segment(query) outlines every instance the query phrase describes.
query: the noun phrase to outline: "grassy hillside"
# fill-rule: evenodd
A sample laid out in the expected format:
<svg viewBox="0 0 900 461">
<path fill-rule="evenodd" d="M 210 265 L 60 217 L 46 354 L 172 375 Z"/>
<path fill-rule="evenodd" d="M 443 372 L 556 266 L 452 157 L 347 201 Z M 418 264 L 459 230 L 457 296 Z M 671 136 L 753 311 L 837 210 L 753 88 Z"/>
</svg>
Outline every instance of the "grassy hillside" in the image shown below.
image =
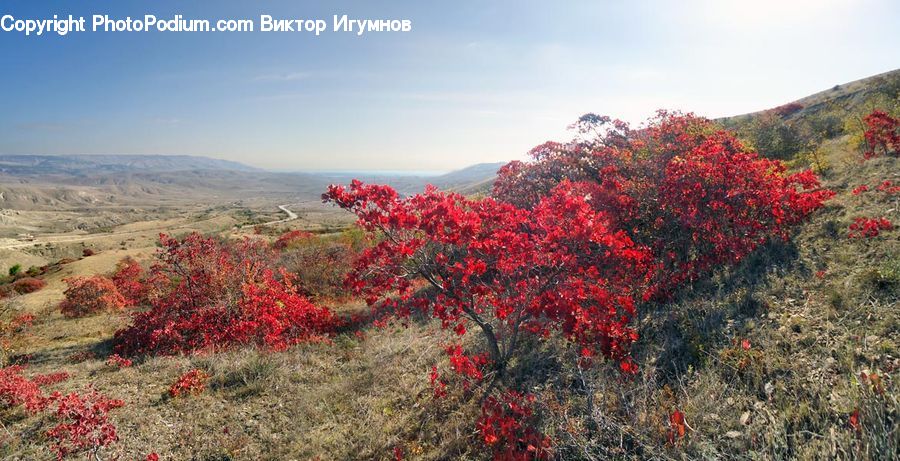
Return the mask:
<svg viewBox="0 0 900 461">
<path fill-rule="evenodd" d="M 862 162 L 853 125 L 859 112 L 881 102 L 897 104 L 897 71 L 798 100 L 803 107 L 784 115 L 752 114 L 721 121 L 756 145 L 767 139 L 758 129 L 800 133 L 798 144 L 764 144 L 784 151 L 760 153 L 783 158 L 796 167 L 814 166 L 837 195 L 787 242 L 772 242 L 736 267 L 689 287 L 668 304 L 643 308 L 638 324 L 640 339 L 633 351 L 641 371 L 634 379 L 623 377 L 612 364 L 583 369 L 576 367 L 572 348 L 561 340 L 532 341 L 513 380 L 536 395 L 540 429 L 554 440 L 555 456 L 561 459 L 894 459 L 900 445 L 898 390 L 900 375 L 900 231 L 895 229 L 869 239 L 848 239 L 848 228 L 856 217 L 885 217 L 900 224 L 900 196 L 876 190 L 886 180 L 900 185 L 900 159 L 886 156 Z M 126 323 L 120 315 L 103 314 L 76 320 L 63 318 L 56 308 L 66 275 L 110 272 L 121 252 L 89 257 L 46 275 L 46 290 L 13 299 L 11 307 L 37 315 L 34 328 L 13 341 L 15 359 L 29 362 L 29 373 L 69 372 L 73 377 L 51 388 L 65 392 L 92 387 L 127 404 L 111 414 L 121 440 L 102 451 L 102 459 L 142 459 L 152 451 L 164 459 L 393 459 L 398 451 L 408 459 L 485 459 L 488 455 L 472 423 L 479 413 L 478 399 L 434 401 L 427 371 L 444 354 L 439 344 L 450 337 L 436 322 L 413 318 L 410 325 L 367 326 L 337 335 L 331 343 L 307 344 L 276 353 L 251 349 L 141 360 L 122 370 L 106 363 L 113 333 Z M 47 420 L 8 411 L 1 414 L 0 456 L 9 459 L 51 459 L 41 434 L 48 429 Z M 166 390 L 177 377 L 195 367 L 210 374 L 209 390 L 193 398 L 171 399 Z M 352 300 L 327 301 L 339 313 L 365 313 L 363 302 Z M 684 414 L 686 434 L 669 438 L 671 414 L 676 410 Z M 803 131 L 818 118 L 839 117 L 832 131 Z M 858 194 L 851 192 L 864 183 L 871 190 Z M 147 256 L 146 247 L 133 255 Z"/>
</svg>

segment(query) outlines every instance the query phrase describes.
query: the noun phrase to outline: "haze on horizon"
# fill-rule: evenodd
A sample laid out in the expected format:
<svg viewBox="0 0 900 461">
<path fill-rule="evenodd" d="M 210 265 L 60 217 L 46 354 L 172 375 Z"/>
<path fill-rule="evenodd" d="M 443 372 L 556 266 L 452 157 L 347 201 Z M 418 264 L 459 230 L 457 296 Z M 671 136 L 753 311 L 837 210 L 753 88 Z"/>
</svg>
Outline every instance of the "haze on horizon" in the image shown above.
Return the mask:
<svg viewBox="0 0 900 461">
<path fill-rule="evenodd" d="M 888 0 L 717 1 L 713 0 L 573 2 L 565 11 L 546 2 L 480 2 L 468 0 L 450 6 L 408 1 L 377 5 L 372 2 L 227 2 L 181 5 L 170 0 L 143 4 L 5 2 L 0 13 L 32 18 L 96 14 L 223 19 L 256 18 L 261 14 L 290 18 L 330 18 L 335 13 L 357 18 L 412 19 L 412 33 L 324 34 L 318 37 L 295 33 L 89 33 L 32 37 L 0 32 L 0 89 L 5 108 L 0 115 L 0 153 L 69 154 L 79 153 L 182 154 L 210 156 L 277 170 L 451 170 L 472 164 L 520 158 L 530 147 L 549 139 L 565 139 L 565 127 L 584 112 L 596 112 L 638 123 L 660 108 L 690 111 L 714 118 L 772 107 L 840 84 L 898 68 L 900 30 L 892 22 L 900 13 L 900 3 Z"/>
</svg>

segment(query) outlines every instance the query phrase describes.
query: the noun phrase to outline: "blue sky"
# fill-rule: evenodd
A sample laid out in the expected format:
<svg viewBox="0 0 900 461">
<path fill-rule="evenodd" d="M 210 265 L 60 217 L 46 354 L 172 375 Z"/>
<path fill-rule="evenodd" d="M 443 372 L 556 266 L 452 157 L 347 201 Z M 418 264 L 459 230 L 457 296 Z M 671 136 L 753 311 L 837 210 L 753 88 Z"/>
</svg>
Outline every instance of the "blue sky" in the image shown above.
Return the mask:
<svg viewBox="0 0 900 461">
<path fill-rule="evenodd" d="M 157 153 L 206 155 L 278 170 L 448 170 L 476 163 L 517 159 L 532 146 L 549 139 L 565 139 L 565 126 L 589 110 L 639 123 L 659 108 L 678 109 L 715 117 L 765 109 L 843 83 L 900 67 L 900 2 L 892 0 L 622 1 L 520 2 L 324 1 L 119 2 L 6 0 L 0 3 L 0 13 L 23 18 L 45 18 L 55 14 L 168 17 L 178 14 L 202 20 L 258 18 L 261 13 L 286 18 L 325 18 L 330 23 L 333 14 L 362 18 L 412 19 L 413 32 L 352 34 L 328 32 L 318 37 L 305 33 L 90 33 L 29 37 L 13 32 L 0 32 L 0 153 Z"/>
</svg>

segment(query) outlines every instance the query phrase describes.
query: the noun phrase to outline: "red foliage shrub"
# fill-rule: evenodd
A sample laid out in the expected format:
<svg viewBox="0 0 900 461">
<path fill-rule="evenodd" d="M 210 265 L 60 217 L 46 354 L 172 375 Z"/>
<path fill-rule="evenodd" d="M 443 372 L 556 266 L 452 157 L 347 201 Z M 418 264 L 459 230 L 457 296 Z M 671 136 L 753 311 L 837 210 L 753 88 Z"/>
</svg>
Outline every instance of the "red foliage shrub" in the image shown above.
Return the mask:
<svg viewBox="0 0 900 461">
<path fill-rule="evenodd" d="M 46 282 L 44 280 L 30 277 L 25 277 L 19 279 L 12 283 L 12 289 L 19 294 L 23 294 L 32 293 L 38 291 L 46 286 Z"/>
<path fill-rule="evenodd" d="M 869 189 L 867 185 L 864 184 L 857 187 L 852 190 L 852 195 L 858 195 L 864 192 L 867 192 Z"/>
<path fill-rule="evenodd" d="M 773 112 L 782 117 L 786 117 L 803 109 L 805 107 L 800 103 L 794 102 L 779 106 L 771 110 L 774 111 Z"/>
<path fill-rule="evenodd" d="M 101 276 L 93 276 L 89 277 L 74 277 L 65 279 L 68 286 L 64 293 L 66 298 L 60 305 L 60 311 L 68 318 L 81 317 L 96 313 L 107 311 L 118 311 L 124 309 L 127 303 L 125 299 L 118 291 L 114 283 L 108 278 Z"/>
<path fill-rule="evenodd" d="M 668 443 L 675 445 L 679 439 L 684 438 L 686 431 L 686 423 L 684 413 L 676 409 L 669 415 L 669 428 L 667 433 Z"/>
<path fill-rule="evenodd" d="M 347 281 L 354 292 L 365 297 L 377 315 L 409 316 L 414 309 L 439 319 L 444 327 L 462 334 L 468 321 L 479 327 L 495 377 L 501 375 L 510 358 L 517 353 L 522 334 L 545 335 L 556 329 L 568 338 L 623 363 L 630 363 L 626 350 L 637 334 L 627 325 L 634 313 L 634 299 L 647 273 L 648 254 L 621 232 L 610 231 L 606 214 L 593 210 L 583 191 L 565 182 L 530 212 L 491 199 L 469 200 L 457 194 L 442 193 L 430 187 L 424 194 L 402 199 L 388 186 L 365 185 L 355 180 L 349 187 L 331 186 L 324 198 L 354 212 L 365 230 L 381 232 L 385 237 L 362 253 Z M 473 377 L 472 369 L 460 362 L 456 368 Z M 433 292 L 420 290 L 419 279 L 425 279 Z"/>
<path fill-rule="evenodd" d="M 297 230 L 293 230 L 284 233 L 278 237 L 273 245 L 277 249 L 282 250 L 287 248 L 296 243 L 313 237 L 313 234 L 308 232 Z"/>
<path fill-rule="evenodd" d="M 551 440 L 537 431 L 529 424 L 533 418 L 533 412 L 532 405 L 535 397 L 515 392 L 506 392 L 498 398 L 490 397 L 485 400 L 482 405 L 482 415 L 478 421 L 477 426 L 484 442 L 490 449 L 494 460 L 511 460 L 548 459 L 550 455 Z"/>
<path fill-rule="evenodd" d="M 196 395 L 202 393 L 206 387 L 206 383 L 209 378 L 208 374 L 201 370 L 197 369 L 193 369 L 184 374 L 180 377 L 170 386 L 169 393 L 171 397 L 175 398 L 184 395 Z"/>
<path fill-rule="evenodd" d="M 130 306 L 139 305 L 144 303 L 148 294 L 148 290 L 144 280 L 144 271 L 141 265 L 134 259 L 130 257 L 126 257 L 119 261 L 111 279 L 119 292 Z"/>
<path fill-rule="evenodd" d="M 49 401 L 43 394 L 38 383 L 21 375 L 24 368 L 21 366 L 11 366 L 0 369 L 0 404 L 4 408 L 11 408 L 22 405 L 28 413 L 36 413 L 41 411 L 48 405 Z"/>
<path fill-rule="evenodd" d="M 894 185 L 892 181 L 888 180 L 884 180 L 877 188 L 878 191 L 885 193 L 889 195 L 900 194 L 900 185 Z"/>
<path fill-rule="evenodd" d="M 719 267 L 733 265 L 769 239 L 789 237 L 792 226 L 800 222 L 834 193 L 820 188 L 818 180 L 811 170 L 789 175 L 783 162 L 762 158 L 748 149 L 732 134 L 721 130 L 709 120 L 692 116 L 662 112 L 641 130 L 631 130 L 626 124 L 599 117 L 578 127 L 581 133 L 592 135 L 567 144 L 547 143 L 532 150 L 532 163 L 513 162 L 501 169 L 494 185 L 494 196 L 519 207 L 532 208 L 563 180 L 576 181 L 590 198 L 590 204 L 596 211 L 606 213 L 611 231 L 621 231 L 637 244 L 649 249 L 658 266 L 649 295 L 664 299 L 685 282 L 694 280 Z"/>
<path fill-rule="evenodd" d="M 849 226 L 850 231 L 848 234 L 848 238 L 869 238 L 879 236 L 880 232 L 893 229 L 893 225 L 890 221 L 883 217 L 875 218 L 860 217 L 855 219 L 853 224 Z"/>
<path fill-rule="evenodd" d="M 84 250 L 83 248 L 82 255 L 84 257 L 89 257 L 95 255 L 96 253 L 93 249 L 89 248 L 85 248 Z"/>
<path fill-rule="evenodd" d="M 110 399 L 94 391 L 84 395 L 73 393 L 60 397 L 54 415 L 59 423 L 46 432 L 51 442 L 51 448 L 60 460 L 71 454 L 88 453 L 96 457 L 96 453 L 103 447 L 118 440 L 117 432 L 115 426 L 109 422 L 108 415 L 110 410 L 124 406 L 123 400 Z"/>
<path fill-rule="evenodd" d="M 154 293 L 148 300 L 150 310 L 133 314 L 132 325 L 115 333 L 116 352 L 125 356 L 139 354 L 173 354 L 213 348 L 225 348 L 240 344 L 256 344 L 278 349 L 301 342 L 320 340 L 333 331 L 338 322 L 328 309 L 314 305 L 298 292 L 291 276 L 283 271 L 277 274 L 267 267 L 276 259 L 272 249 L 263 242 L 247 239 L 240 242 L 219 241 L 194 233 L 180 241 L 165 235 L 160 236 L 162 247 L 147 279 L 147 289 Z"/>
<path fill-rule="evenodd" d="M 892 155 L 896 156 L 900 151 L 900 122 L 881 110 L 875 110 L 862 119 L 866 127 L 864 134 L 866 149 L 863 156 L 867 159 L 882 155 Z"/>
<path fill-rule="evenodd" d="M 58 372 L 46 374 L 39 375 L 35 375 L 32 379 L 33 382 L 39 386 L 42 387 L 55 384 L 69 379 L 70 377 L 69 373 L 62 371 L 64 372 Z"/>
<path fill-rule="evenodd" d="M 117 354 L 113 354 L 108 358 L 106 362 L 107 366 L 110 366 L 118 368 L 124 368 L 131 367 L 133 363 L 132 360 L 128 359 L 122 357 Z"/>
<path fill-rule="evenodd" d="M 588 114 L 573 125 L 582 138 L 567 144 L 549 142 L 531 150 L 532 162 L 512 162 L 501 169 L 494 185 L 494 198 L 470 199 L 428 187 L 424 193 L 404 198 L 389 186 L 367 185 L 355 180 L 348 187 L 331 185 L 322 199 L 352 211 L 374 242 L 356 260 L 346 282 L 355 294 L 363 296 L 377 317 L 407 319 L 415 310 L 440 320 L 443 327 L 464 336 L 468 327 L 477 329 L 483 342 L 476 353 L 467 353 L 459 346 L 447 347 L 452 369 L 468 387 L 490 376 L 489 390 L 501 378 L 527 335 L 543 337 L 556 333 L 577 344 L 585 359 L 599 354 L 614 360 L 625 374 L 637 372 L 628 350 L 638 335 L 630 325 L 637 303 L 668 297 L 683 284 L 724 266 L 734 265 L 770 239 L 788 239 L 793 228 L 834 194 L 822 188 L 811 170 L 789 175 L 783 163 L 762 158 L 745 148 L 737 138 L 707 120 L 688 115 L 662 113 L 641 130 L 631 130 L 626 123 Z M 503 398 L 490 397 L 479 427 L 497 458 L 544 450 L 545 440 L 519 425 L 531 412 Z M 437 398 L 446 395 L 447 383 L 433 367 L 429 378 Z M 499 434 L 493 419 L 505 421 L 505 412 L 513 413 Z"/>
</svg>

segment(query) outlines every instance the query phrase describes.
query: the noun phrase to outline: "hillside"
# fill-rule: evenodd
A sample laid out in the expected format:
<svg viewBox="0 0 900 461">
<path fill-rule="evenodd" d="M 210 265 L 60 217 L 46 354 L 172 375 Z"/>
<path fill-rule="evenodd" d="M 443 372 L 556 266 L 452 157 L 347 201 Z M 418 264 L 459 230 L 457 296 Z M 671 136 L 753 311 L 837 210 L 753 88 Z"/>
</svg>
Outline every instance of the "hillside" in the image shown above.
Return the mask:
<svg viewBox="0 0 900 461">
<path fill-rule="evenodd" d="M 522 337 L 521 354 L 509 362 L 505 381 L 533 398 L 499 406 L 519 413 L 497 424 L 519 436 L 516 453 L 528 460 L 544 446 L 533 430 L 553 441 L 547 459 L 695 460 L 895 459 L 900 446 L 900 230 L 895 227 L 870 238 L 848 238 L 854 219 L 882 217 L 900 224 L 900 195 L 882 184 L 900 185 L 900 157 L 885 155 L 863 161 L 855 125 L 859 112 L 898 100 L 897 71 L 808 97 L 782 114 L 776 110 L 719 120 L 768 157 L 785 160 L 795 170 L 812 166 L 833 196 L 782 238 L 773 238 L 742 259 L 685 283 L 666 301 L 639 303 L 633 324 L 639 339 L 631 347 L 636 374 L 623 373 L 618 362 L 588 353 L 556 332 Z M 96 453 L 103 459 L 144 459 L 153 452 L 161 459 L 234 460 L 255 459 L 489 459 L 497 441 L 480 423 L 486 412 L 477 392 L 448 384 L 449 397 L 438 397 L 441 381 L 432 365 L 453 376 L 446 363 L 454 342 L 473 348 L 482 340 L 473 321 L 460 330 L 421 313 L 384 322 L 369 316 L 365 301 L 340 289 L 354 251 L 365 244 L 356 230 L 327 229 L 319 235 L 280 233 L 310 224 L 299 220 L 258 232 L 233 230 L 230 216 L 196 229 L 239 242 L 282 242 L 276 261 L 300 276 L 312 299 L 348 319 L 328 337 L 270 350 L 260 345 L 198 352 L 136 356 L 128 367 L 111 360 L 115 332 L 128 326 L 131 318 L 113 311 L 67 319 L 58 309 L 69 276 L 111 273 L 122 256 L 133 256 L 149 267 L 154 249 L 145 235 L 138 246 L 117 248 L 45 268 L 39 276 L 47 285 L 39 291 L 11 298 L 6 307 L 35 315 L 34 325 L 12 339 L 8 360 L 26 364 L 28 376 L 66 371 L 71 377 L 47 386 L 48 391 L 83 392 L 88 386 L 125 404 L 109 413 L 119 439 Z M 178 190 L 199 201 L 207 194 L 310 194 L 345 176 L 222 170 L 194 170 L 69 178 L 73 187 L 105 188 L 118 201 L 117 190 L 139 184 L 135 196 Z M 9 459 L 48 459 L 48 418 L 20 411 L 0 413 L 5 431 L 0 456 Z M 362 178 L 391 182 L 407 194 L 427 183 L 477 194 L 487 192 L 499 164 L 483 164 L 434 178 Z M 501 233 L 504 237 L 533 222 L 550 227 L 552 250 L 580 236 L 555 214 L 523 219 Z M 192 369 L 207 374 L 205 389 L 175 397 L 170 387 Z M 201 266 L 205 270 L 241 267 L 206 242 Z M 589 213 L 577 206 L 587 194 L 570 194 L 560 207 L 573 222 Z M 536 257 L 511 291 L 513 309 L 519 306 L 518 291 L 528 289 L 532 265 L 557 263 Z M 478 357 L 455 356 L 453 366 L 476 377 Z M 448 242 L 478 226 L 460 225 L 436 230 Z M 540 292 L 549 300 L 559 293 L 575 297 L 579 291 L 560 283 Z M 203 273 L 205 284 L 227 283 L 237 272 Z M 378 276 L 412 272 L 412 257 Z M 500 260 L 529 240 L 525 237 L 501 248 Z M 237 247 L 238 256 L 266 254 L 260 247 Z M 379 220 L 382 226 L 415 222 L 416 218 Z M 258 294 L 253 286 L 241 286 L 239 298 Z M 283 308 L 291 299 L 267 292 Z M 80 194 L 41 203 L 84 200 Z M 600 269 L 615 272 L 625 266 L 609 263 Z M 435 291 L 422 290 L 426 300 L 440 299 Z M 184 276 L 180 273 L 159 288 L 173 286 Z M 393 234 L 418 239 L 425 231 Z M 429 219 L 444 219 L 453 213 L 435 212 Z M 655 202 L 638 210 L 656 212 Z M 380 254 L 386 260 L 403 251 Z M 614 241 L 622 232 L 602 236 Z M 461 280 L 480 274 L 475 268 Z"/>
</svg>

